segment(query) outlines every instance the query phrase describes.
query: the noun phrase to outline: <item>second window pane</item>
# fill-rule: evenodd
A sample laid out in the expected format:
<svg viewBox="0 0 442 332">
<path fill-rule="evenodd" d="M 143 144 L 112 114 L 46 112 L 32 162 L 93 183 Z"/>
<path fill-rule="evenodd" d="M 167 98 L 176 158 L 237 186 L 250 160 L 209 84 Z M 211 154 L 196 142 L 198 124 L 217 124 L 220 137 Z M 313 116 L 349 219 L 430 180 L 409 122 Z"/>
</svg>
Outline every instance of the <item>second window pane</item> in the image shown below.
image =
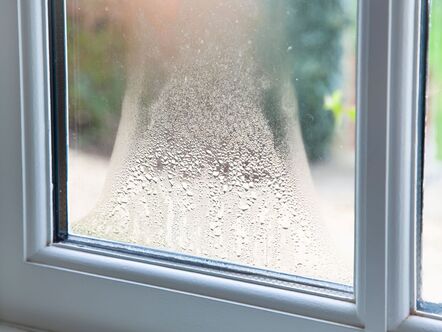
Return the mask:
<svg viewBox="0 0 442 332">
<path fill-rule="evenodd" d="M 429 25 L 428 64 L 428 73 L 426 98 L 427 104 L 425 127 L 425 144 L 423 200 L 422 223 L 421 241 L 420 262 L 420 287 L 418 295 L 418 308 L 428 312 L 442 314 L 442 238 L 442 207 L 440 200 L 442 193 L 442 0 L 433 0 L 430 4 L 429 12 L 430 16 Z"/>
</svg>

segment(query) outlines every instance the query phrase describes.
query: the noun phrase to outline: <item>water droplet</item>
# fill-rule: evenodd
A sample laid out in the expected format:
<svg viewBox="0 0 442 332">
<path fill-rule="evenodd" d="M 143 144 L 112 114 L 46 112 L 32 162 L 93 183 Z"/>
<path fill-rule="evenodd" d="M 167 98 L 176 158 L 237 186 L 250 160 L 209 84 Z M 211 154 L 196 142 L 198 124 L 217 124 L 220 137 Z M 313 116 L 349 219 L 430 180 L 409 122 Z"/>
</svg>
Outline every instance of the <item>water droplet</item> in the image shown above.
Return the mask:
<svg viewBox="0 0 442 332">
<path fill-rule="evenodd" d="M 243 211 L 244 211 L 248 209 L 249 209 L 249 205 L 245 202 L 244 201 L 240 201 L 240 204 L 239 202 L 238 207 Z"/>
</svg>

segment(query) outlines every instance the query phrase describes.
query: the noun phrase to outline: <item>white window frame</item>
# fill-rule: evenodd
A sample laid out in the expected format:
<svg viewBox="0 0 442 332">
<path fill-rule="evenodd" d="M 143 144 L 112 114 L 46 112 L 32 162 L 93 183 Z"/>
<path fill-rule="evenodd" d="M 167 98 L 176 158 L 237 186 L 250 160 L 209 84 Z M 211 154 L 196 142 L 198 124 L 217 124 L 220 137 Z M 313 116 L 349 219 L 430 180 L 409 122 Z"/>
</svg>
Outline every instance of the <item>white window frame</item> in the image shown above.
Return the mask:
<svg viewBox="0 0 442 332">
<path fill-rule="evenodd" d="M 358 15 L 358 37 L 357 204 L 355 279 L 355 303 L 350 302 L 160 266 L 148 264 L 139 258 L 69 245 L 51 243 L 52 221 L 49 79 L 47 0 L 0 0 L 0 7 L 0 221 L 0 320 L 46 330 L 61 331 L 278 331 L 325 332 L 442 331 L 442 320 L 415 314 L 415 239 L 418 151 L 416 126 L 419 100 L 418 74 L 420 70 L 420 0 L 360 0 Z"/>
</svg>

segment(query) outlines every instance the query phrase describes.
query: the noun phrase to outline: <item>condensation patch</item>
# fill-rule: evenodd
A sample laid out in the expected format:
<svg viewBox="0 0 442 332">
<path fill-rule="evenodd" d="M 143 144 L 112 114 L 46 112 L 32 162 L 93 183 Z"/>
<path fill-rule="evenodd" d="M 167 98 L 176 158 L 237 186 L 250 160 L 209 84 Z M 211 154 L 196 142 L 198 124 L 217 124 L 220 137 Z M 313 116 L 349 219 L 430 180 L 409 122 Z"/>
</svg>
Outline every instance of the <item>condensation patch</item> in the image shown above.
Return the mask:
<svg viewBox="0 0 442 332">
<path fill-rule="evenodd" d="M 328 237 L 321 219 L 297 119 L 297 102 L 287 66 L 282 59 L 287 49 L 276 36 L 281 35 L 280 24 L 271 21 L 270 8 L 266 1 L 235 1 L 194 0 L 185 2 L 171 1 L 179 8 L 164 19 L 170 24 L 157 24 L 141 9 L 131 24 L 132 38 L 128 56 L 127 85 L 118 133 L 104 190 L 96 207 L 90 214 L 71 225 L 73 233 L 183 253 L 352 285 L 352 268 L 340 258 Z"/>
</svg>

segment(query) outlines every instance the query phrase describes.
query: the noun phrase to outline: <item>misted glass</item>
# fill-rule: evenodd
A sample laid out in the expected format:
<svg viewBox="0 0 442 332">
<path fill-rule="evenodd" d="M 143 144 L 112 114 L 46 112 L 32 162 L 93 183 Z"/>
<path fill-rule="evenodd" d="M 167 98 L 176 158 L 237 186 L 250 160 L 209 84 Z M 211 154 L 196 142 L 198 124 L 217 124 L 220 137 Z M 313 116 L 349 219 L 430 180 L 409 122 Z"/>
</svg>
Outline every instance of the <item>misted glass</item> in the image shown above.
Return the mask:
<svg viewBox="0 0 442 332">
<path fill-rule="evenodd" d="M 352 286 L 354 240 L 355 78 L 356 0 L 148 0 L 68 0 L 69 132 L 68 204 L 70 232 L 74 234 L 127 243 L 345 284 Z"/>
<path fill-rule="evenodd" d="M 427 110 L 426 116 L 425 135 L 424 179 L 423 196 L 423 219 L 421 239 L 421 245 L 422 251 L 421 255 L 420 288 L 418 303 L 419 308 L 429 312 L 442 314 L 442 205 L 440 201 L 442 194 L 442 0 L 432 0 L 430 4 L 430 22 L 428 52 Z"/>
</svg>

